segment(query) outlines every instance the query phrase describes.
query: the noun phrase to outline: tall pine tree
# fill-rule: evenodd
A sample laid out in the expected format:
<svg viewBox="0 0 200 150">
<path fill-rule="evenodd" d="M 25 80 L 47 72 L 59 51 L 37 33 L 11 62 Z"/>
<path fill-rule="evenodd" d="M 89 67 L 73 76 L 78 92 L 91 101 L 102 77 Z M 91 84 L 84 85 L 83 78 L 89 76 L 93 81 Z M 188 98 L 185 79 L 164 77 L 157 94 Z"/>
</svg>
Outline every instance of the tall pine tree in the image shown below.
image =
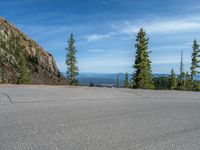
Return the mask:
<svg viewBox="0 0 200 150">
<path fill-rule="evenodd" d="M 74 45 L 75 45 L 75 42 L 73 34 L 72 35 L 71 33 L 70 38 L 68 42 L 68 47 L 66 48 L 67 52 L 66 58 L 67 72 L 67 78 L 70 86 L 71 85 L 78 85 L 78 78 L 77 80 L 78 73 L 78 69 L 76 57 L 76 53 L 77 51 Z"/>
<path fill-rule="evenodd" d="M 169 80 L 170 78 L 169 88 L 172 90 L 176 88 L 177 86 L 176 74 L 175 73 L 173 69 L 172 68 L 171 73 Z"/>
<path fill-rule="evenodd" d="M 194 76 L 199 72 L 197 71 L 198 65 L 198 54 L 199 46 L 196 40 L 194 40 L 193 45 L 192 60 L 191 69 L 190 67 L 191 71 L 191 76 L 193 80 Z"/>
<path fill-rule="evenodd" d="M 180 68 L 180 74 L 178 78 L 178 85 L 177 86 L 179 90 L 185 90 L 186 87 L 185 83 L 186 85 L 185 80 L 185 75 L 184 68 L 183 55 L 183 51 L 181 51 L 181 55 Z"/>
<path fill-rule="evenodd" d="M 148 44 L 148 40 L 146 32 L 141 28 L 136 37 L 136 42 L 135 46 L 136 50 L 135 62 L 134 66 L 135 72 L 133 76 L 135 88 L 150 89 L 156 88 L 154 86 L 154 85 L 152 77 L 151 62 L 150 58 L 149 57 Z"/>
<path fill-rule="evenodd" d="M 185 90 L 186 90 L 190 91 L 193 90 L 193 86 L 192 79 L 191 75 L 187 72 L 186 71 L 185 78 Z"/>
<path fill-rule="evenodd" d="M 200 86 L 198 81 L 196 81 L 194 77 L 200 73 L 199 68 L 200 70 L 200 54 L 199 45 L 197 41 L 195 40 L 194 39 L 192 50 L 193 48 L 192 53 L 192 61 L 190 71 L 191 69 L 191 81 L 190 83 L 192 84 L 191 87 L 192 90 L 198 90 Z"/>
</svg>

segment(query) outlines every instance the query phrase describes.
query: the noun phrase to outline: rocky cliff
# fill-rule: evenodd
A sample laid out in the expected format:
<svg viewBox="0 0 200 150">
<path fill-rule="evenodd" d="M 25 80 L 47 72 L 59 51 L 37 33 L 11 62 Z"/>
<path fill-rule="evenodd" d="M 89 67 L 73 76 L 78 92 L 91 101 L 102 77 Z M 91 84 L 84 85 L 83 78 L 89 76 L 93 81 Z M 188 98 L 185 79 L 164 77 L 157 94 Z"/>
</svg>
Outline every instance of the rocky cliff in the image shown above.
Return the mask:
<svg viewBox="0 0 200 150">
<path fill-rule="evenodd" d="M 43 48 L 34 41 L 28 37 L 22 32 L 19 30 L 13 25 L 4 19 L 5 18 L 0 17 L 0 83 L 17 83 L 20 75 L 20 68 L 19 51 L 22 52 L 26 62 L 26 67 L 27 67 L 29 71 L 31 76 L 31 80 L 30 83 L 35 84 L 65 84 L 67 83 L 65 79 L 61 74 L 57 67 L 54 59 L 52 55 L 44 50 Z"/>
</svg>

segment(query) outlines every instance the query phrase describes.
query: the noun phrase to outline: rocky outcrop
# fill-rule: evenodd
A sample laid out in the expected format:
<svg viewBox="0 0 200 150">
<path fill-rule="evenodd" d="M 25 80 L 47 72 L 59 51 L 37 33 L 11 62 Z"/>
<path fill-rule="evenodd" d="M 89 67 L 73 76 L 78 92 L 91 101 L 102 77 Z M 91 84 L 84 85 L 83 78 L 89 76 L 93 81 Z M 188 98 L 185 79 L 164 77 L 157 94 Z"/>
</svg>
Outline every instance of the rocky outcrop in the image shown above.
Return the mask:
<svg viewBox="0 0 200 150">
<path fill-rule="evenodd" d="M 15 54 L 18 49 L 22 50 L 27 62 L 27 66 L 30 71 L 32 75 L 32 79 L 31 83 L 34 84 L 67 84 L 66 80 L 65 79 L 58 69 L 56 65 L 55 61 L 52 55 L 44 50 L 43 48 L 30 38 L 25 35 L 24 33 L 19 30 L 13 25 L 6 20 L 4 18 L 0 17 L 0 68 L 1 72 L 0 77 L 0 82 L 9 83 L 17 83 L 17 79 L 19 75 L 19 68 L 18 59 Z"/>
</svg>

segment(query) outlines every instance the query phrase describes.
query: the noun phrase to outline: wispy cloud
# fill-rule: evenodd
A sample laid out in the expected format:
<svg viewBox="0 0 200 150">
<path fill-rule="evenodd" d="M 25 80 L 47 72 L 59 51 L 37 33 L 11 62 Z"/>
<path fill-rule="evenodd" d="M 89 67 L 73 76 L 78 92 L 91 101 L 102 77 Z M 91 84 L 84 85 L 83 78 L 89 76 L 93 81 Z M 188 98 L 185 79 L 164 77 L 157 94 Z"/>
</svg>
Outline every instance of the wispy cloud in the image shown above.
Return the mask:
<svg viewBox="0 0 200 150">
<path fill-rule="evenodd" d="M 158 51 L 167 50 L 168 52 L 171 51 L 183 50 L 187 49 L 191 49 L 192 45 L 192 43 L 188 44 L 189 43 L 184 43 L 182 44 L 183 43 L 176 45 L 169 45 L 169 46 L 162 44 L 164 45 L 157 46 L 153 46 L 149 48 L 152 49 L 154 51 Z"/>
<path fill-rule="evenodd" d="M 178 57 L 169 57 L 171 58 L 167 57 L 157 57 L 152 59 L 152 64 L 156 65 L 156 64 L 160 65 L 171 64 L 179 64 L 180 62 L 180 58 Z M 184 58 L 184 64 L 189 64 L 191 62 L 190 58 Z"/>
<path fill-rule="evenodd" d="M 192 32 L 200 30 L 200 23 L 199 16 L 188 16 L 190 17 L 182 18 L 169 18 L 167 19 L 153 18 L 150 20 L 137 20 L 133 22 L 134 21 L 120 21 L 113 23 L 112 22 L 110 26 L 111 28 L 109 32 L 105 34 L 92 34 L 85 37 L 85 39 L 89 42 L 97 41 L 106 39 L 111 38 L 115 36 L 124 36 L 128 37 L 128 35 L 136 34 L 139 30 L 140 28 L 144 28 L 145 31 L 149 34 L 168 34 L 187 33 Z"/>
<path fill-rule="evenodd" d="M 148 33 L 153 34 L 165 34 L 176 33 L 185 32 L 189 32 L 200 29 L 200 23 L 199 19 L 196 19 L 192 17 L 191 18 L 181 19 L 172 20 L 174 19 L 162 20 L 160 20 L 160 19 L 148 22 L 142 23 L 132 23 L 129 21 L 125 21 L 120 25 L 118 27 L 121 33 L 124 34 L 133 34 L 137 33 L 140 28 L 143 27 Z"/>
<path fill-rule="evenodd" d="M 88 52 L 93 53 L 101 53 L 105 51 L 102 49 L 89 49 Z"/>
<path fill-rule="evenodd" d="M 85 35 L 85 39 L 89 42 L 91 42 L 105 39 L 110 38 L 115 35 L 117 34 L 114 32 L 110 32 L 106 34 L 93 34 L 86 36 Z"/>
</svg>

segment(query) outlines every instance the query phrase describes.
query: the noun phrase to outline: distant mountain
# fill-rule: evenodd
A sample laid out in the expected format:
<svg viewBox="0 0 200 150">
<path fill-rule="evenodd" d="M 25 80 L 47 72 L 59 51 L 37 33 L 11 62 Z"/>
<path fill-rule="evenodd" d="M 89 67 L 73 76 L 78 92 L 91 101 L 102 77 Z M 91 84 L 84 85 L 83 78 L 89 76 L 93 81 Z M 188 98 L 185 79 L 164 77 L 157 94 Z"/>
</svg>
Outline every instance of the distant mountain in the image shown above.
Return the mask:
<svg viewBox="0 0 200 150">
<path fill-rule="evenodd" d="M 0 83 L 17 83 L 17 80 L 20 75 L 20 69 L 25 69 L 21 67 L 20 66 L 21 60 L 23 60 L 18 57 L 23 55 L 23 56 L 25 63 L 24 63 L 28 71 L 31 75 L 30 76 L 32 85 L 33 84 L 66 84 L 66 80 L 65 79 L 58 69 L 56 65 L 55 61 L 52 55 L 44 50 L 43 48 L 30 38 L 28 37 L 22 32 L 13 25 L 6 20 L 4 18 L 0 17 Z"/>
<path fill-rule="evenodd" d="M 80 73 L 80 75 L 78 77 L 79 81 L 81 85 L 90 85 L 90 83 L 92 83 L 96 85 L 111 86 L 115 86 L 117 77 L 117 74 L 113 73 Z M 122 76 L 125 74 L 119 73 L 118 76 L 120 83 L 122 82 L 124 77 Z"/>
<path fill-rule="evenodd" d="M 92 83 L 96 85 L 108 86 L 112 86 L 112 87 L 116 85 L 117 79 L 117 73 L 80 73 L 78 77 L 79 81 L 81 85 L 90 85 L 90 83 Z M 121 86 L 123 86 L 124 78 L 125 74 L 123 73 L 118 73 L 119 81 Z M 168 74 L 155 74 L 152 76 L 157 77 L 166 77 L 170 75 Z M 129 79 L 133 78 L 132 77 L 131 73 L 130 75 L 129 73 Z M 200 76 L 197 76 L 196 79 L 200 80 Z"/>
</svg>

